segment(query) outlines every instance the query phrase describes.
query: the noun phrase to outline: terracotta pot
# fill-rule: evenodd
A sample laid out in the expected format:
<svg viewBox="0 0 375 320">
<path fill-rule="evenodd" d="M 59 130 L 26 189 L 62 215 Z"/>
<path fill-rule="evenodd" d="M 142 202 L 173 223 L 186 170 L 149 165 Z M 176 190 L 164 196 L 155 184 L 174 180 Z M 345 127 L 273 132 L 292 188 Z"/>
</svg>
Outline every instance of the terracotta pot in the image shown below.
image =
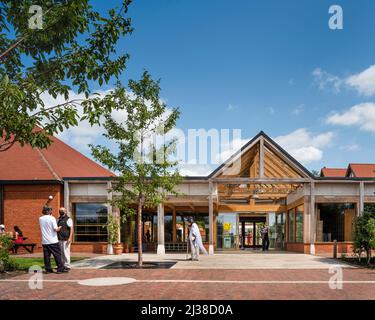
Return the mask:
<svg viewBox="0 0 375 320">
<path fill-rule="evenodd" d="M 126 253 L 130 253 L 131 249 L 130 247 L 132 246 L 128 244 L 130 243 L 124 243 L 124 251 L 122 252 Z"/>
<path fill-rule="evenodd" d="M 124 249 L 123 245 L 121 244 L 123 243 L 118 243 L 113 245 L 113 250 L 115 255 L 119 255 L 123 253 Z"/>
</svg>

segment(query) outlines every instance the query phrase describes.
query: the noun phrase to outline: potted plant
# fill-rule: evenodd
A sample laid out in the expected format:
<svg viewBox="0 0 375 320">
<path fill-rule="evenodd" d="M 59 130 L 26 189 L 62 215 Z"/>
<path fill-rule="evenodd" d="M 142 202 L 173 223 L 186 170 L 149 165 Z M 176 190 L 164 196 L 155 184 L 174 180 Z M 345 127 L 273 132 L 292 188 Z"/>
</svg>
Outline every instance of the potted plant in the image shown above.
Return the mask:
<svg viewBox="0 0 375 320">
<path fill-rule="evenodd" d="M 118 217 L 114 215 L 110 214 L 108 217 L 107 223 L 106 225 L 108 233 L 108 239 L 107 254 L 111 255 L 114 254 L 120 254 L 123 252 L 123 248 L 122 244 L 118 241 L 119 239 L 119 235 L 120 223 Z"/>
</svg>

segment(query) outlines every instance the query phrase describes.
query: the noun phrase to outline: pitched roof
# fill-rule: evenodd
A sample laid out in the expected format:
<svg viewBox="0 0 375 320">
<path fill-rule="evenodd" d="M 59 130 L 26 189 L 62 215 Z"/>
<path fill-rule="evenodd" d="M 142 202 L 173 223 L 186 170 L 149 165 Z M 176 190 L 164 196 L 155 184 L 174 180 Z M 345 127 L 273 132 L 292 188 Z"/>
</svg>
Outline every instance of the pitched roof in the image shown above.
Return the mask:
<svg viewBox="0 0 375 320">
<path fill-rule="evenodd" d="M 347 169 L 343 168 L 327 168 L 325 167 L 321 169 L 321 177 L 345 177 L 346 175 Z"/>
<path fill-rule="evenodd" d="M 236 152 L 228 159 L 217 168 L 213 172 L 206 177 L 210 178 L 214 177 L 222 170 L 232 163 L 239 157 L 243 154 L 256 143 L 262 136 L 265 142 L 272 146 L 275 151 L 282 156 L 292 165 L 299 170 L 302 175 L 308 177 L 313 177 L 310 171 L 307 169 L 299 162 L 271 138 L 263 131 L 260 131 L 259 133 L 244 145 L 241 149 Z"/>
<path fill-rule="evenodd" d="M 29 145 L 22 147 L 17 143 L 11 148 L 4 152 L 0 152 L 0 180 L 61 180 L 68 177 L 83 178 L 91 178 L 98 177 L 102 178 L 115 176 L 115 174 L 96 163 L 68 145 L 55 137 L 51 137 L 53 142 L 49 148 L 43 149 L 31 148 Z"/>
<path fill-rule="evenodd" d="M 347 176 L 350 176 L 351 172 L 352 173 L 354 177 L 361 178 L 375 178 L 375 164 L 358 164 L 350 163 L 347 170 Z"/>
</svg>

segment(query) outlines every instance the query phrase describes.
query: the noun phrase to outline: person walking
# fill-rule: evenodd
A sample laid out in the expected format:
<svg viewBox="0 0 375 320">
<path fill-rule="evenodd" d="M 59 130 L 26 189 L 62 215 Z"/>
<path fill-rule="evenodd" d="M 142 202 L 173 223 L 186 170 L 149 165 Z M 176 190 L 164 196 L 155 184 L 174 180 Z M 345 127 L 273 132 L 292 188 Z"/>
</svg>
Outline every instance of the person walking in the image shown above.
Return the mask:
<svg viewBox="0 0 375 320">
<path fill-rule="evenodd" d="M 268 251 L 269 249 L 269 228 L 267 224 L 265 224 L 261 230 L 262 246 L 262 250 L 264 251 Z"/>
<path fill-rule="evenodd" d="M 40 229 L 42 237 L 42 242 L 44 261 L 45 269 L 45 273 L 53 273 L 50 258 L 52 253 L 55 260 L 57 267 L 57 273 L 60 274 L 64 272 L 68 272 L 64 268 L 61 257 L 61 252 L 57 232 L 61 230 L 61 227 L 58 227 L 56 220 L 52 215 L 52 208 L 46 205 L 43 207 L 42 214 L 43 214 L 39 219 Z"/>
<path fill-rule="evenodd" d="M 73 225 L 73 221 L 69 216 L 67 212 L 66 208 L 62 207 L 59 210 L 59 218 L 57 222 L 58 227 L 62 228 L 57 232 L 61 253 L 62 261 L 64 265 L 64 269 L 70 270 L 70 264 L 71 258 L 70 249 L 72 241 L 72 237 L 73 233 L 72 231 Z"/>
<path fill-rule="evenodd" d="M 201 249 L 205 255 L 209 255 L 208 254 L 203 244 L 201 236 L 198 225 L 196 224 L 192 218 L 188 218 L 188 222 L 190 229 L 189 236 L 191 252 L 191 260 L 195 260 L 198 261 L 199 259 L 199 255 Z"/>
</svg>

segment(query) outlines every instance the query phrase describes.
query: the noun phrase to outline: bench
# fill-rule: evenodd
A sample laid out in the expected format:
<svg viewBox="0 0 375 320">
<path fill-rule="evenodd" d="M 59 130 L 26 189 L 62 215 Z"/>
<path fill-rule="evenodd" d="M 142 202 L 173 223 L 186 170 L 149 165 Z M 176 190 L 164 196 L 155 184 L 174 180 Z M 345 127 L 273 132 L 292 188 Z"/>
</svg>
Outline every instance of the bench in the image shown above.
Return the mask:
<svg viewBox="0 0 375 320">
<path fill-rule="evenodd" d="M 37 245 L 34 243 L 22 243 L 20 244 L 13 244 L 12 250 L 14 254 L 17 254 L 20 247 L 24 248 L 27 252 L 32 253 L 34 252 L 34 247 Z"/>
</svg>

